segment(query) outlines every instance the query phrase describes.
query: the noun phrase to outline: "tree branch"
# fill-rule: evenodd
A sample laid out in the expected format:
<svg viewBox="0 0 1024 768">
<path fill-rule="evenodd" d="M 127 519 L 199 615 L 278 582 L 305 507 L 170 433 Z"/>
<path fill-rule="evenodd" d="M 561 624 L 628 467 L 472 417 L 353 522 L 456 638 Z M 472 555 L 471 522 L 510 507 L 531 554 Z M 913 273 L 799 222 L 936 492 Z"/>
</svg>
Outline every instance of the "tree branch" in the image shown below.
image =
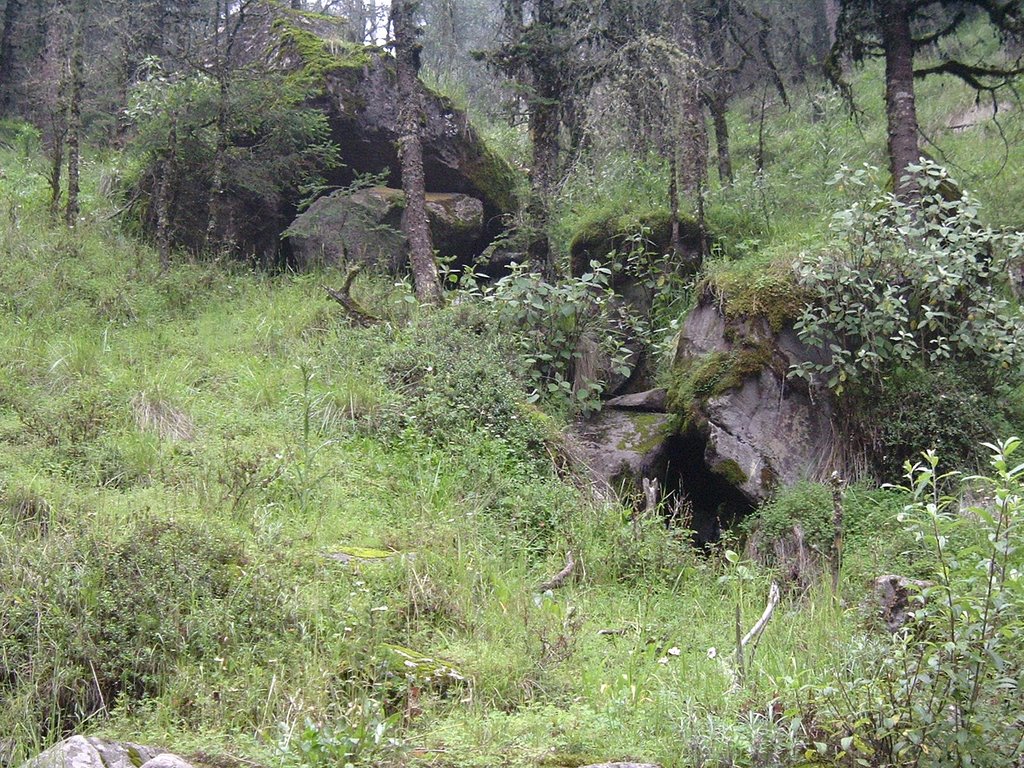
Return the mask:
<svg viewBox="0 0 1024 768">
<path fill-rule="evenodd" d="M 557 589 L 563 586 L 568 578 L 572 575 L 575 569 L 576 563 L 573 553 L 570 549 L 566 554 L 566 563 L 565 567 L 550 579 L 542 583 L 538 589 L 542 592 Z"/>
<path fill-rule="evenodd" d="M 358 265 L 349 268 L 346 278 L 340 291 L 333 289 L 328 286 L 323 286 L 328 295 L 342 306 L 349 318 L 359 326 L 366 327 L 382 322 L 381 318 L 376 317 L 366 312 L 350 295 L 351 286 L 355 278 L 363 269 L 363 265 Z"/>
<path fill-rule="evenodd" d="M 974 65 L 969 65 L 953 59 L 934 66 L 914 70 L 914 77 L 920 79 L 936 74 L 946 74 L 956 77 L 977 91 L 986 91 L 991 92 L 1008 85 L 1011 78 L 1024 74 L 1024 67 L 1005 68 Z M 1000 80 L 996 83 L 986 84 L 981 78 L 996 78 Z"/>
</svg>

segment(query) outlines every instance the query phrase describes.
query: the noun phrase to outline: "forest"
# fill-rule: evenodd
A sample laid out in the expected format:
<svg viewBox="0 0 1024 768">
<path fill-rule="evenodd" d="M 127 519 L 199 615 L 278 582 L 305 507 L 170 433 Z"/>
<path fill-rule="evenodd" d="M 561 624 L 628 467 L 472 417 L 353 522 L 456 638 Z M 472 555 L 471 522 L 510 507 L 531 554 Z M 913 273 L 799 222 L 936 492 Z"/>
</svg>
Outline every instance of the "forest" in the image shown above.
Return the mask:
<svg viewBox="0 0 1024 768">
<path fill-rule="evenodd" d="M 997 767 L 1024 762 L 1024 0 L 0 0 L 0 768 L 544 768 Z"/>
</svg>

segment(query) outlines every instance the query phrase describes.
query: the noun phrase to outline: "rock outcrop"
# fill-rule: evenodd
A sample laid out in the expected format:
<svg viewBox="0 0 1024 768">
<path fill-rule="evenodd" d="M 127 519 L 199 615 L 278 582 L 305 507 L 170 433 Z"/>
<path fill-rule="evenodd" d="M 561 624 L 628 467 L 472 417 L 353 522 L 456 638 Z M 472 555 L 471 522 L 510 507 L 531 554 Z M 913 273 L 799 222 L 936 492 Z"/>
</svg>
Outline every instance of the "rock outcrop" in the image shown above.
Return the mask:
<svg viewBox="0 0 1024 768">
<path fill-rule="evenodd" d="M 294 221 L 287 231 L 295 263 L 301 267 L 323 264 L 336 264 L 346 261 L 364 264 L 397 272 L 406 266 L 408 251 L 401 229 L 401 219 L 406 197 L 401 190 L 384 187 L 372 187 L 350 193 L 342 191 L 320 198 Z M 484 234 L 482 201 L 461 193 L 427 193 L 426 205 L 434 249 L 443 256 L 454 257 L 457 263 L 465 263 L 481 250 Z"/>
<path fill-rule="evenodd" d="M 804 479 L 820 479 L 832 471 L 838 441 L 833 431 L 831 401 L 827 392 L 786 376 L 791 365 L 807 360 L 820 360 L 819 354 L 803 345 L 789 324 L 776 329 L 762 316 L 727 317 L 718 301 L 708 292 L 686 319 L 677 341 L 671 388 L 624 395 L 608 401 L 600 414 L 578 425 L 574 433 L 585 463 L 597 485 L 634 494 L 645 478 L 658 479 L 667 513 L 694 531 L 696 543 L 714 542 L 723 530 L 765 500 L 778 485 L 790 485 Z"/>
<path fill-rule="evenodd" d="M 673 433 L 673 421 L 669 414 L 607 407 L 593 418 L 577 425 L 574 435 L 582 463 L 588 468 L 591 476 L 602 490 L 620 493 L 632 493 L 640 489 L 643 478 L 657 478 L 664 475 L 667 459 L 668 441 Z"/>
<path fill-rule="evenodd" d="M 753 504 L 764 500 L 777 484 L 790 485 L 802 479 L 817 479 L 830 472 L 836 451 L 831 402 L 827 392 L 786 377 L 791 365 L 808 360 L 820 360 L 820 354 L 804 345 L 789 327 L 775 333 L 763 319 L 727 320 L 717 304 L 707 296 L 688 316 L 678 341 L 675 363 L 679 385 L 673 394 L 672 406 L 687 412 L 687 430 L 699 432 L 705 440 L 705 462 L 713 471 L 718 467 Z"/>
<path fill-rule="evenodd" d="M 327 174 L 328 183 L 341 186 L 350 184 L 357 174 L 386 174 L 388 186 L 401 188 L 400 164 L 397 153 L 397 93 L 393 58 L 381 49 L 348 42 L 345 20 L 322 15 L 292 11 L 267 3 L 256 13 L 250 12 L 255 37 L 266 37 L 265 48 L 275 63 L 287 71 L 307 73 L 317 87 L 309 103 L 327 115 L 333 141 L 339 147 L 344 166 Z M 421 100 L 423 107 L 422 138 L 426 187 L 430 193 L 460 193 L 479 200 L 483 208 L 482 228 L 491 238 L 503 228 L 502 216 L 516 210 L 517 173 L 485 145 L 465 114 L 448 99 L 422 85 Z"/>
<path fill-rule="evenodd" d="M 162 214 L 171 245 L 197 252 L 209 247 L 223 247 L 236 255 L 267 264 L 285 261 L 295 267 L 305 256 L 291 260 L 291 241 L 280 237 L 295 218 L 303 195 L 299 167 L 322 178 L 325 189 L 346 189 L 369 174 L 397 190 L 402 182 L 397 152 L 398 112 L 394 60 L 384 49 L 355 42 L 344 18 L 289 9 L 285 3 L 259 0 L 246 7 L 232 46 L 233 66 L 251 78 L 262 78 L 297 101 L 290 112 L 319 111 L 325 117 L 330 140 L 337 148 L 340 162 L 333 166 L 316 153 L 303 154 L 324 138 L 306 139 L 303 147 L 290 144 L 297 127 L 282 132 L 253 119 L 227 119 L 228 125 L 245 125 L 227 133 L 221 193 L 210 196 L 216 171 L 210 130 L 180 132 L 205 137 L 194 147 L 180 148 L 171 161 L 157 152 L 139 180 L 143 225 L 155 234 Z M 430 192 L 444 255 L 458 255 L 464 262 L 482 251 L 505 227 L 506 215 L 515 211 L 518 173 L 486 146 L 463 111 L 421 83 L 422 134 L 426 190 Z M 461 228 L 466 219 L 474 221 L 470 230 Z M 296 159 L 283 164 L 281 153 Z M 216 111 L 216 103 L 204 107 Z"/>
<path fill-rule="evenodd" d="M 21 768 L 193 768 L 186 761 L 163 750 L 128 742 L 111 741 L 94 737 L 75 735 L 53 746 L 22 764 Z"/>
</svg>

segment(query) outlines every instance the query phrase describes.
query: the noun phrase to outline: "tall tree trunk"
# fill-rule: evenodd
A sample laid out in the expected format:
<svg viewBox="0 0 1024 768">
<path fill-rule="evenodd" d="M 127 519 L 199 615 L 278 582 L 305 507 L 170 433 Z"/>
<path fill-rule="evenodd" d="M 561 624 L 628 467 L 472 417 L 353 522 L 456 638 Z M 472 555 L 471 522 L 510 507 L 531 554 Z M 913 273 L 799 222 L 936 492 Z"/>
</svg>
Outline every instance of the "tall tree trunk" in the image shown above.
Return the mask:
<svg viewBox="0 0 1024 768">
<path fill-rule="evenodd" d="M 549 237 L 550 201 L 557 174 L 559 151 L 559 95 L 557 89 L 557 72 L 553 71 L 554 56 L 548 44 L 541 44 L 533 53 L 529 66 L 533 93 L 530 97 L 529 128 L 532 153 L 531 182 L 531 198 L 528 212 L 531 229 L 528 254 L 532 264 L 539 267 L 545 278 L 550 281 L 556 279 L 557 271 Z M 549 37 L 553 34 L 556 21 L 553 0 L 537 0 L 536 18 L 532 26 L 539 35 Z"/>
<path fill-rule="evenodd" d="M 913 179 L 906 178 L 909 166 L 920 159 L 913 73 L 913 40 L 910 27 L 910 2 L 906 0 L 892 0 L 883 7 L 881 22 L 885 60 L 887 127 L 888 151 L 894 191 L 898 198 L 906 202 L 914 200 L 918 194 L 918 187 Z"/>
<path fill-rule="evenodd" d="M 410 261 L 417 298 L 423 303 L 438 305 L 442 303 L 442 292 L 436 264 L 425 204 L 425 180 L 421 136 L 421 126 L 423 115 L 418 80 L 420 46 L 417 40 L 418 31 L 415 16 L 419 0 L 392 0 L 391 17 L 394 39 L 399 110 L 400 135 L 398 143 L 403 189 L 406 199 L 402 220 L 403 229 L 410 248 Z"/>
<path fill-rule="evenodd" d="M 170 223 L 171 203 L 176 180 L 177 154 L 177 115 L 172 115 L 168 139 L 167 156 L 159 163 L 160 175 L 157 183 L 156 204 L 156 236 L 161 272 L 168 271 L 170 264 Z"/>
<path fill-rule="evenodd" d="M 15 29 L 20 17 L 22 5 L 21 0 L 7 0 L 4 10 L 3 19 L 3 30 L 0 36 L 0 115 L 8 115 L 14 105 L 14 68 L 16 51 L 15 44 Z"/>
<path fill-rule="evenodd" d="M 220 226 L 222 217 L 224 182 L 228 144 L 227 126 L 229 89 L 227 69 L 227 54 L 222 50 L 221 17 L 222 3 L 217 0 L 214 10 L 214 39 L 215 75 L 218 86 L 217 119 L 215 123 L 216 137 L 209 195 L 207 202 L 207 225 L 204 240 L 205 248 L 219 250 L 222 243 Z M 228 4 L 224 3 L 224 21 L 227 26 Z M 229 33 L 225 30 L 225 36 Z"/>
<path fill-rule="evenodd" d="M 731 158 L 727 117 L 727 106 L 726 99 L 715 93 L 708 101 L 709 110 L 712 118 L 715 136 L 717 165 L 719 178 L 723 185 L 731 185 L 734 180 Z"/>
<path fill-rule="evenodd" d="M 692 205 L 692 212 L 702 239 L 700 257 L 705 255 L 706 249 L 703 244 L 705 225 L 704 194 L 707 178 L 708 154 L 708 139 L 701 99 L 699 83 L 695 80 L 681 88 L 682 99 L 680 121 L 679 152 L 679 179 L 680 191 L 688 197 Z"/>
<path fill-rule="evenodd" d="M 85 0 L 77 0 L 72 20 L 73 28 L 69 73 L 70 83 L 67 126 L 68 184 L 65 218 L 67 226 L 72 228 L 76 226 L 79 214 L 81 119 L 81 104 L 84 87 L 84 64 L 83 60 L 85 9 Z"/>
</svg>

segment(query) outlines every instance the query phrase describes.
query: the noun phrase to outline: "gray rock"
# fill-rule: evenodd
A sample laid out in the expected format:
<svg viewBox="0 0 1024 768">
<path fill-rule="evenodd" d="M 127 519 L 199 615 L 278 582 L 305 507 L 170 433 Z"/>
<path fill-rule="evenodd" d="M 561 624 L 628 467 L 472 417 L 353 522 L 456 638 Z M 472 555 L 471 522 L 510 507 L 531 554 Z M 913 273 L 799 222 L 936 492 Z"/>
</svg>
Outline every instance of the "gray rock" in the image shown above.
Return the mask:
<svg viewBox="0 0 1024 768">
<path fill-rule="evenodd" d="M 162 750 L 127 742 L 108 741 L 95 737 L 87 737 L 76 735 L 62 741 L 22 764 L 22 768 L 139 768 L 161 754 Z"/>
<path fill-rule="evenodd" d="M 294 258 L 299 265 L 307 267 L 322 264 L 335 265 L 343 261 L 357 262 L 395 272 L 405 267 L 408 251 L 400 226 L 406 197 L 402 191 L 385 187 L 372 187 L 349 193 L 340 191 L 319 199 L 293 221 L 286 234 L 290 238 Z M 479 200 L 460 193 L 428 193 L 426 204 L 434 248 L 443 255 L 453 256 L 465 263 L 476 253 L 483 233 L 483 204 Z"/>
<path fill-rule="evenodd" d="M 914 609 L 911 605 L 911 599 L 927 587 L 932 586 L 931 582 L 912 579 L 903 576 L 890 574 L 879 577 L 874 582 L 874 595 L 879 612 L 879 616 L 890 633 L 896 633 L 910 621 Z"/>
<path fill-rule="evenodd" d="M 193 768 L 192 765 L 176 755 L 168 753 L 162 753 L 143 764 L 140 768 Z"/>
<path fill-rule="evenodd" d="M 790 485 L 802 479 L 821 479 L 832 471 L 838 443 L 832 425 L 831 402 L 826 392 L 786 378 L 785 372 L 790 365 L 808 359 L 819 360 L 822 353 L 805 346 L 791 329 L 774 334 L 763 321 L 755 320 L 727 321 L 712 302 L 706 302 L 694 309 L 685 323 L 677 345 L 676 364 L 712 353 L 726 353 L 745 341 L 770 344 L 778 363 L 746 377 L 741 385 L 696 404 L 706 438 L 705 463 L 711 468 L 733 467 L 740 472 L 731 472 L 735 484 L 750 501 L 756 503 L 765 500 L 777 484 Z"/>
<path fill-rule="evenodd" d="M 648 413 L 605 409 L 591 419 L 575 425 L 573 436 L 579 449 L 581 461 L 585 464 L 595 482 L 606 491 L 618 491 L 623 488 L 640 489 L 643 477 L 659 477 L 663 473 L 666 459 L 665 441 L 672 433 L 671 418 L 666 414 Z"/>
<path fill-rule="evenodd" d="M 608 400 L 605 404 L 605 408 L 653 413 L 665 413 L 667 409 L 667 391 L 663 389 L 653 389 L 642 392 L 624 395 Z"/>
</svg>

